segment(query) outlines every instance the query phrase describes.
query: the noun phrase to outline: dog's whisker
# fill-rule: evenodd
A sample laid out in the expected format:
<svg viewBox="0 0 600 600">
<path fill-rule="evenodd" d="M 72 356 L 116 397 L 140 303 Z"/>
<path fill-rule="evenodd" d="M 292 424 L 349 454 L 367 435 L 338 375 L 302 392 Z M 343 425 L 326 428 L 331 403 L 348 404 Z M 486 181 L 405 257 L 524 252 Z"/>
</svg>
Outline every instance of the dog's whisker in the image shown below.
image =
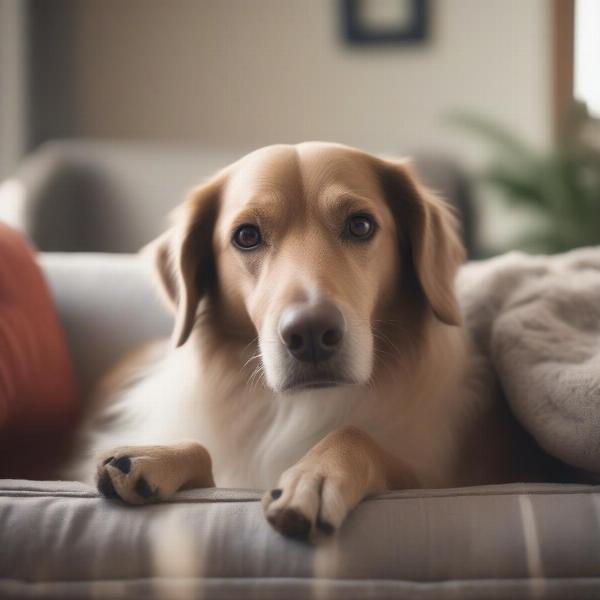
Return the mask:
<svg viewBox="0 0 600 600">
<path fill-rule="evenodd" d="M 261 381 L 264 376 L 264 367 L 261 361 L 256 367 L 248 379 L 249 385 L 254 388 L 258 387 Z"/>
<path fill-rule="evenodd" d="M 395 355 L 400 355 L 400 351 L 396 344 L 395 344 L 386 336 L 385 335 L 378 332 L 373 334 L 375 338 L 375 339 L 379 339 L 381 341 L 386 345 L 391 347 L 391 349 L 397 354 Z"/>
<path fill-rule="evenodd" d="M 257 343 L 259 340 L 259 339 L 258 335 L 251 340 L 246 345 L 241 351 L 242 355 L 246 353 L 250 346 Z"/>
<path fill-rule="evenodd" d="M 242 366 L 240 370 L 241 372 L 251 361 L 256 360 L 262 360 L 262 353 L 259 352 L 259 353 L 250 357 Z"/>
<path fill-rule="evenodd" d="M 394 370 L 389 363 L 389 361 L 385 360 L 385 357 L 381 356 L 382 360 L 381 360 L 380 364 L 386 371 L 389 375 L 392 381 L 398 379 L 398 369 Z M 375 383 L 374 381 L 375 373 L 373 373 L 367 382 L 370 383 L 370 389 L 375 390 Z"/>
<path fill-rule="evenodd" d="M 382 333 L 377 331 L 373 331 L 372 334 L 375 340 L 379 340 L 379 341 L 383 342 L 384 346 L 388 346 L 398 354 L 400 353 L 400 351 L 396 344 L 395 345 L 389 337 Z"/>
</svg>

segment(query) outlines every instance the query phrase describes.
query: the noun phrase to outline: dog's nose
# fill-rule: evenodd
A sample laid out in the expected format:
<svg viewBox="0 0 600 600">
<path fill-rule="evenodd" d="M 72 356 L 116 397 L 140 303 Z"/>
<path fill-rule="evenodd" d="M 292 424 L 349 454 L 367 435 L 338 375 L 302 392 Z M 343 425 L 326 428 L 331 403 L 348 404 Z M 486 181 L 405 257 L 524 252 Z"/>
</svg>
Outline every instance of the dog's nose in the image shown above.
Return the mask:
<svg viewBox="0 0 600 600">
<path fill-rule="evenodd" d="M 317 363 L 330 358 L 340 347 L 344 335 L 345 323 L 344 318 L 339 309 L 329 303 L 321 302 L 310 304 L 298 304 L 287 307 L 282 314 L 279 327 L 280 337 L 290 353 L 298 360 Z"/>
</svg>

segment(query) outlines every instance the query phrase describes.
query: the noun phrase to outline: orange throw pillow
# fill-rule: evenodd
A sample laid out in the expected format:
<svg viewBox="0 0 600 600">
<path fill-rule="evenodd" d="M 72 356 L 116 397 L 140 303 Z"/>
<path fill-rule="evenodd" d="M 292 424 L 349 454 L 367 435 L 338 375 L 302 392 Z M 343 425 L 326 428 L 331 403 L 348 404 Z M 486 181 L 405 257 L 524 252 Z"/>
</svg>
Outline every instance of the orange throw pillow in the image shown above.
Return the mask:
<svg viewBox="0 0 600 600">
<path fill-rule="evenodd" d="M 32 249 L 19 233 L 0 223 L 0 478 L 46 478 L 66 449 L 66 441 L 76 419 L 79 404 L 72 365 L 65 338 L 49 291 Z"/>
</svg>

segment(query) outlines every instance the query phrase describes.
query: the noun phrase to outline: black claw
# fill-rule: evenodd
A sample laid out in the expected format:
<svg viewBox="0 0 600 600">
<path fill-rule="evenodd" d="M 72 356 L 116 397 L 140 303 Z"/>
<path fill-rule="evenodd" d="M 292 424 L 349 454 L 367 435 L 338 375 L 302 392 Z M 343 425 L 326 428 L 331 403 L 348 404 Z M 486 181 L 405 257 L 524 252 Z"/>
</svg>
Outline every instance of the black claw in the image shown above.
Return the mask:
<svg viewBox="0 0 600 600">
<path fill-rule="evenodd" d="M 329 535 L 333 534 L 335 530 L 334 526 L 329 523 L 330 522 L 323 521 L 320 519 L 317 520 L 317 525 L 318 529 L 324 533 L 324 534 Z"/>
<path fill-rule="evenodd" d="M 127 456 L 123 456 L 116 459 L 114 459 L 110 462 L 111 466 L 115 467 L 125 474 L 129 473 L 131 469 L 131 459 Z"/>
<path fill-rule="evenodd" d="M 298 511 L 294 509 L 283 509 L 268 518 L 269 522 L 279 531 L 284 535 L 300 539 L 306 539 L 310 533 L 311 525 L 310 521 L 302 514 Z"/>
<path fill-rule="evenodd" d="M 275 500 L 281 497 L 283 490 L 281 489 L 272 489 L 270 493 L 272 499 Z"/>
<path fill-rule="evenodd" d="M 143 498 L 148 499 L 154 496 L 159 490 L 153 490 L 148 483 L 143 477 L 140 477 L 136 484 L 134 489 L 137 494 Z"/>
<path fill-rule="evenodd" d="M 99 478 L 97 484 L 97 488 L 100 493 L 105 497 L 110 499 L 119 498 L 112 483 L 112 481 L 108 472 L 103 472 Z"/>
</svg>

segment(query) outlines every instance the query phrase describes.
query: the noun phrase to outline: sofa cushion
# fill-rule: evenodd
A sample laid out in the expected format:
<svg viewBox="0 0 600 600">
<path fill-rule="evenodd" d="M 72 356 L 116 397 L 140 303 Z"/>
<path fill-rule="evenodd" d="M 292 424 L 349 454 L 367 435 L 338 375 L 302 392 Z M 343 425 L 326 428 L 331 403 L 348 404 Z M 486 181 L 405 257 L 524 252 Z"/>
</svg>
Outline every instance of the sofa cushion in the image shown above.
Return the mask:
<svg viewBox="0 0 600 600">
<path fill-rule="evenodd" d="M 272 530 L 263 518 L 258 491 L 212 489 L 187 491 L 162 504 L 133 507 L 100 498 L 94 490 L 80 483 L 0 481 L 0 597 L 120 597 L 295 598 L 564 598 L 595 597 L 600 587 L 600 488 L 588 485 L 517 484 L 454 489 L 393 492 L 361 502 L 337 535 L 312 545 L 284 538 Z"/>
<path fill-rule="evenodd" d="M 20 476 L 39 477 L 58 455 L 66 432 L 72 424 L 77 412 L 78 400 L 71 363 L 66 343 L 50 294 L 31 248 L 19 233 L 0 223 L 0 476 Z"/>
<path fill-rule="evenodd" d="M 168 339 L 173 325 L 173 316 L 160 299 L 151 274 L 151 262 L 143 259 L 140 255 L 68 253 L 41 253 L 40 259 L 70 347 L 77 378 L 84 399 L 89 397 L 91 391 L 103 375 L 116 365 L 122 357 L 143 344 L 161 338 Z"/>
</svg>

